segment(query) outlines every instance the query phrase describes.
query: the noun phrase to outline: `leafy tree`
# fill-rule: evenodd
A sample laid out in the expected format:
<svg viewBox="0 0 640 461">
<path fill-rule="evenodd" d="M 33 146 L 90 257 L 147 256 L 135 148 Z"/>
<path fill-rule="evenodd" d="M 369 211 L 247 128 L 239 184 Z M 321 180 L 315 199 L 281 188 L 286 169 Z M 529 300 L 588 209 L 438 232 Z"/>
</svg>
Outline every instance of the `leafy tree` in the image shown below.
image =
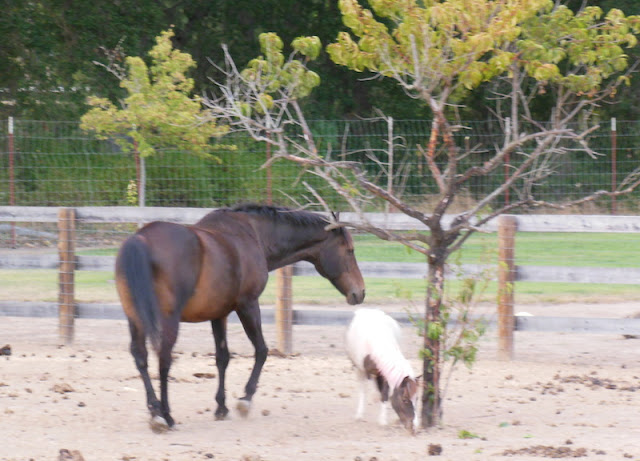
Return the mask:
<svg viewBox="0 0 640 461">
<path fill-rule="evenodd" d="M 615 191 L 601 191 L 573 200 L 550 204 L 536 195 L 536 185 L 549 178 L 568 152 L 575 150 L 595 156 L 588 144 L 588 135 L 594 128 L 592 116 L 597 105 L 614 97 L 620 85 L 626 84 L 636 64 L 630 64 L 623 48 L 635 46 L 640 20 L 614 9 L 604 15 L 598 7 L 585 7 L 577 13 L 549 0 L 437 0 L 418 1 L 369 0 L 370 10 L 355 0 L 339 0 L 344 23 L 351 32 L 342 32 L 327 49 L 333 61 L 358 72 L 368 72 L 395 81 L 408 96 L 427 104 L 433 114 L 430 139 L 419 147 L 430 177 L 440 190 L 435 204 L 429 212 L 415 206 L 388 187 L 392 151 L 370 153 L 379 168 L 373 175 L 347 153 L 320 152 L 299 104 L 296 87 L 307 80 L 284 78 L 284 66 L 295 67 L 304 76 L 309 55 L 293 54 L 288 60 L 261 58 L 243 72 L 238 70 L 227 52 L 225 80 L 218 83 L 221 97 L 204 101 L 216 116 L 225 118 L 236 129 L 245 129 L 255 138 L 274 145 L 279 157 L 296 162 L 326 181 L 356 213 L 358 219 L 348 224 L 424 254 L 429 268 L 424 320 L 424 379 L 422 422 L 425 427 L 437 424 L 441 410 L 440 382 L 443 340 L 447 319 L 443 317 L 445 266 L 448 259 L 479 227 L 500 214 L 528 207 L 552 206 L 561 209 L 603 197 L 629 193 L 640 184 L 639 170 L 623 180 Z M 504 141 L 484 149 L 458 147 L 453 134 L 462 128 L 451 106 L 458 104 L 484 84 L 491 84 L 497 101 L 492 109 L 504 131 Z M 428 228 L 428 232 L 395 233 L 368 221 L 364 211 L 380 198 Z M 447 214 L 457 197 L 471 181 L 505 167 L 509 170 L 503 183 L 453 217 Z M 545 121 L 532 118 L 532 106 L 539 96 L 548 96 Z M 309 187 L 317 202 L 328 208 L 321 193 Z M 511 201 L 501 200 L 507 192 L 513 197 Z"/>
<path fill-rule="evenodd" d="M 83 116 L 81 125 L 83 129 L 96 132 L 102 138 L 114 138 L 124 152 L 133 152 L 137 159 L 139 154 L 142 158 L 155 154 L 158 150 L 170 148 L 202 156 L 210 156 L 212 150 L 211 137 L 223 135 L 226 130 L 205 117 L 199 96 L 191 96 L 194 81 L 185 74 L 195 65 L 190 55 L 173 48 L 171 41 L 174 32 L 169 29 L 156 38 L 156 44 L 150 51 L 151 64 L 149 68 L 140 57 L 126 57 L 124 69 L 115 60 L 104 66 L 117 76 L 128 95 L 119 108 L 106 98 L 91 96 L 87 102 L 92 108 Z M 144 205 L 144 169 L 140 168 L 138 180 L 140 205 Z"/>
<path fill-rule="evenodd" d="M 197 64 L 190 72 L 196 94 L 203 94 L 210 86 L 210 78 L 218 79 L 222 76 L 209 66 L 207 58 L 212 56 L 222 42 L 228 44 L 237 62 L 243 66 L 255 56 L 254 45 L 259 33 L 276 30 L 286 42 L 311 30 L 325 43 L 330 41 L 342 27 L 337 2 L 321 0 L 263 0 L 259 9 L 249 0 L 227 0 L 216 2 L 201 0 L 178 2 L 171 0 L 123 0 L 115 2 L 92 2 L 73 0 L 33 0 L 7 2 L 0 18 L 0 37 L 4 38 L 0 51 L 0 92 L 0 119 L 9 115 L 33 119 L 77 119 L 87 110 L 86 97 L 94 93 L 108 98 L 115 103 L 126 96 L 125 90 L 113 84 L 92 61 L 104 59 L 103 51 L 114 49 L 119 43 L 126 56 L 143 56 L 152 45 L 155 37 L 172 25 L 175 34 L 172 38 L 174 46 L 190 54 Z M 410 118 L 426 111 L 425 105 L 418 101 L 400 104 L 401 90 L 390 81 L 362 81 L 361 77 L 333 63 L 324 53 L 313 64 L 315 71 L 322 70 L 324 84 L 301 103 L 310 116 L 319 119 L 351 117 L 355 114 L 370 114 L 374 105 L 397 117 Z"/>
<path fill-rule="evenodd" d="M 25 2 L 7 2 L 0 18 L 0 34 L 4 43 L 0 50 L 0 63 L 3 69 L 0 79 L 4 105 L 0 107 L 0 114 L 35 119 L 77 119 L 86 109 L 86 97 L 92 93 L 108 96 L 114 101 L 122 94 L 91 61 L 100 57 L 100 46 L 112 47 L 124 37 L 127 55 L 140 55 L 152 45 L 153 38 L 169 25 L 160 6 L 171 2 L 150 0 L 111 2 L 85 2 L 62 0 L 34 0 Z"/>
</svg>

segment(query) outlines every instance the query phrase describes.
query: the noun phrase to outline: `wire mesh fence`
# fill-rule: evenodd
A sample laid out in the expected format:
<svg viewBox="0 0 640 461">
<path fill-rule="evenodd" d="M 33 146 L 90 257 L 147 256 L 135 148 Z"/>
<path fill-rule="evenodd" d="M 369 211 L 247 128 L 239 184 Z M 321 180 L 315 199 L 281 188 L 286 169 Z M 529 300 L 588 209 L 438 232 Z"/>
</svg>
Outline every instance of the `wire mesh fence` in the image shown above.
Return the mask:
<svg viewBox="0 0 640 461">
<path fill-rule="evenodd" d="M 133 155 L 123 153 L 113 140 L 100 140 L 81 130 L 78 122 L 15 120 L 12 135 L 6 120 L 0 122 L 0 204 L 31 206 L 98 206 L 135 204 L 139 175 Z M 220 140 L 226 145 L 236 145 L 236 150 L 218 149 L 212 158 L 196 157 L 188 153 L 166 150 L 145 159 L 145 206 L 218 207 L 245 201 L 264 201 L 271 196 L 275 202 L 289 205 L 307 192 L 302 183 L 309 182 L 331 203 L 337 203 L 335 194 L 315 176 L 286 161 L 275 161 L 269 169 L 262 167 L 270 153 L 267 146 L 236 133 Z M 413 205 L 428 207 L 439 192 L 419 147 L 427 146 L 431 128 L 429 120 L 328 120 L 311 122 L 311 128 L 320 151 L 334 157 L 343 156 L 361 163 L 375 180 L 385 181 L 386 169 L 392 169 L 392 188 L 394 193 Z M 618 121 L 615 133 L 607 121 L 589 135 L 589 144 L 599 155 L 593 159 L 583 150 L 571 150 L 548 165 L 551 175 L 543 182 L 535 186 L 537 196 L 548 201 L 576 198 L 598 190 L 611 190 L 640 164 L 640 124 L 635 121 Z M 496 147 L 504 142 L 503 127 L 496 121 L 464 121 L 455 137 L 461 153 L 470 152 L 461 160 L 460 169 L 481 163 L 492 156 Z M 506 165 L 485 176 L 474 177 L 459 194 L 459 200 L 478 200 L 503 183 L 510 170 Z M 618 200 L 620 213 L 638 214 L 637 194 Z M 602 199 L 594 205 L 599 213 L 609 213 L 612 206 L 611 199 Z M 384 164 L 371 161 L 372 154 L 387 158 Z M 506 195 L 498 198 L 499 204 L 509 199 Z M 391 150 L 394 164 L 388 161 Z"/>
<path fill-rule="evenodd" d="M 134 205 L 137 199 L 131 195 L 131 184 L 138 180 L 135 160 L 132 155 L 122 153 L 114 141 L 96 139 L 81 130 L 77 122 L 18 121 L 10 137 L 7 121 L 0 121 L 0 205 L 73 207 Z M 275 162 L 269 170 L 261 168 L 270 153 L 266 147 L 236 133 L 223 140 L 224 144 L 234 144 L 238 149 L 216 151 L 217 159 L 205 159 L 178 152 L 165 151 L 146 159 L 146 206 L 213 208 L 245 201 L 265 202 L 271 194 L 274 202 L 288 205 L 307 192 L 302 185 L 303 180 L 314 184 L 330 202 L 336 197 L 312 175 L 285 161 Z M 334 158 L 341 155 L 360 161 L 375 179 L 381 177 L 380 165 L 370 160 L 372 152 L 388 154 L 391 138 L 395 163 L 393 189 L 395 194 L 412 203 L 428 208 L 438 190 L 419 148 L 428 142 L 430 121 L 341 120 L 312 122 L 312 129 L 319 149 Z M 640 125 L 634 121 L 618 121 L 615 132 L 607 122 L 590 134 L 590 146 L 601 155 L 593 159 L 583 151 L 570 151 L 554 167 L 554 174 L 540 188 L 539 194 L 547 200 L 574 197 L 598 190 L 610 190 L 640 164 Z M 56 222 L 33 222 L 0 223 L 0 248 L 33 256 L 34 268 L 17 270 L 0 269 L 0 285 L 5 299 L 58 304 L 61 282 L 58 272 L 59 231 Z M 516 255 L 518 265 L 554 266 L 570 264 L 638 268 L 637 260 L 619 260 L 626 246 L 633 245 L 635 235 L 603 235 L 597 240 L 573 236 L 544 236 L 520 240 Z M 77 255 L 113 256 L 120 243 L 138 228 L 136 223 L 79 223 L 76 228 L 74 245 Z M 637 296 L 637 287 L 629 286 L 571 284 L 560 290 L 549 290 L 537 283 L 519 282 L 515 300 L 540 300 L 600 297 L 615 300 L 627 300 Z M 112 270 L 80 270 L 75 273 L 75 303 L 118 303 Z M 371 285 L 370 298 L 378 302 L 422 306 L 426 287 L 425 280 L 378 279 Z M 503 144 L 501 127 L 492 122 L 465 122 L 455 138 L 461 150 L 472 151 L 481 159 L 490 156 L 494 146 Z M 293 277 L 293 291 L 297 309 L 303 303 L 344 304 L 339 294 L 323 279 L 310 285 L 300 277 Z M 490 175 L 479 177 L 460 194 L 464 200 L 476 200 L 504 181 L 506 168 L 500 168 Z M 618 214 L 638 215 L 638 191 L 616 203 Z M 610 199 L 602 199 L 585 212 L 593 214 L 610 214 L 614 205 Z M 276 280 L 272 280 L 261 300 L 266 306 L 275 304 Z M 49 266 L 41 267 L 43 255 L 52 259 Z M 425 262 L 402 254 L 400 260 Z M 495 290 L 484 299 L 495 299 Z M 568 250 L 560 255 L 557 249 Z"/>
</svg>

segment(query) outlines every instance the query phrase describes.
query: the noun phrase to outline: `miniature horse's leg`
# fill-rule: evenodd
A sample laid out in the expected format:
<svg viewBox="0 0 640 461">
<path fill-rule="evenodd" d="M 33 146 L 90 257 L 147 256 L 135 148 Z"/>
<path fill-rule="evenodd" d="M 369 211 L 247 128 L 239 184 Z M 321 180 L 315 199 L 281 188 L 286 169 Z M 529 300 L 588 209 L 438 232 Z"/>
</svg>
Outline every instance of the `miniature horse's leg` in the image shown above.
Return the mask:
<svg viewBox="0 0 640 461">
<path fill-rule="evenodd" d="M 212 320 L 211 323 L 216 349 L 216 364 L 219 376 L 219 386 L 216 396 L 216 400 L 218 407 L 215 412 L 215 419 L 220 420 L 225 419 L 229 412 L 225 404 L 225 377 L 226 369 L 228 365 L 230 357 L 227 342 L 227 317 L 220 319 Z"/>
<path fill-rule="evenodd" d="M 144 333 L 130 320 L 129 323 L 131 338 L 130 350 L 143 382 L 146 392 L 147 406 L 151 414 L 151 427 L 156 432 L 161 432 L 169 427 L 162 416 L 161 405 L 157 398 L 152 385 L 148 370 L 148 354 L 146 346 Z"/>
<path fill-rule="evenodd" d="M 387 381 L 382 376 L 378 374 L 375 379 L 376 379 L 376 383 L 381 395 L 381 403 L 380 412 L 379 416 L 378 421 L 380 425 L 387 425 L 387 416 L 389 396 L 389 386 Z"/>
<path fill-rule="evenodd" d="M 360 420 L 363 418 L 366 400 L 367 389 L 368 385 L 368 378 L 365 372 L 357 369 L 357 374 L 360 385 L 358 401 L 355 417 L 356 420 Z"/>
<path fill-rule="evenodd" d="M 161 405 L 162 415 L 169 428 L 173 427 L 175 423 L 170 414 L 170 410 L 168 400 L 168 382 L 169 372 L 172 362 L 172 350 L 175 344 L 177 337 L 179 325 L 179 318 L 175 314 L 162 320 L 162 338 L 160 350 L 158 354 L 159 364 L 159 369 L 161 396 Z"/>
<path fill-rule="evenodd" d="M 248 415 L 251 405 L 251 400 L 257 389 L 257 386 L 261 371 L 267 357 L 268 351 L 262 332 L 260 311 L 258 301 L 256 300 L 237 310 L 238 316 L 248 337 L 252 343 L 255 349 L 255 362 L 249 379 L 245 387 L 245 396 L 240 399 L 237 404 L 237 408 L 243 418 Z"/>
</svg>

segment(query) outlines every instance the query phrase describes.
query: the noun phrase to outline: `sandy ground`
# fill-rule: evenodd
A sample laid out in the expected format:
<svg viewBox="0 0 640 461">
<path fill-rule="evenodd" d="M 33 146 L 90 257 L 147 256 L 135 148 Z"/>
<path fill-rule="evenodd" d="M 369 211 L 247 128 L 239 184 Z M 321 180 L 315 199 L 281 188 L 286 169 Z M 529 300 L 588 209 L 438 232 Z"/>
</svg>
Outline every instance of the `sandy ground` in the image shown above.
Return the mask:
<svg viewBox="0 0 640 461">
<path fill-rule="evenodd" d="M 228 421 L 214 421 L 216 380 L 212 338 L 207 324 L 182 325 L 170 385 L 170 401 L 177 428 L 160 436 L 149 429 L 143 387 L 128 351 L 128 331 L 124 321 L 77 320 L 74 345 L 58 346 L 56 319 L 30 319 L 3 317 L 0 345 L 10 344 L 13 355 L 0 357 L 0 460 L 58 460 L 60 449 L 78 450 L 86 460 L 363 460 L 422 460 L 439 447 L 442 453 L 432 459 L 453 460 L 513 459 L 573 457 L 602 460 L 640 459 L 640 340 L 611 335 L 517 332 L 514 361 L 497 361 L 494 331 L 482 340 L 478 361 L 471 372 L 461 366 L 453 374 L 445 396 L 442 426 L 410 435 L 392 417 L 390 426 L 382 427 L 376 423 L 378 408 L 372 386 L 364 422 L 353 420 L 358 387 L 352 367 L 343 350 L 344 327 L 296 326 L 294 332 L 295 356 L 287 358 L 272 356 L 268 358 L 250 416 L 244 420 L 234 413 Z M 228 370 L 227 393 L 230 407 L 241 394 L 252 364 L 252 348 L 238 324 L 231 324 L 229 342 L 233 357 Z M 601 305 L 526 306 L 524 310 L 535 315 L 622 317 L 639 311 L 637 304 Z M 410 327 L 406 327 L 403 347 L 417 370 L 421 368 L 417 355 L 419 340 Z M 271 348 L 276 344 L 274 325 L 265 325 L 265 335 Z"/>
</svg>

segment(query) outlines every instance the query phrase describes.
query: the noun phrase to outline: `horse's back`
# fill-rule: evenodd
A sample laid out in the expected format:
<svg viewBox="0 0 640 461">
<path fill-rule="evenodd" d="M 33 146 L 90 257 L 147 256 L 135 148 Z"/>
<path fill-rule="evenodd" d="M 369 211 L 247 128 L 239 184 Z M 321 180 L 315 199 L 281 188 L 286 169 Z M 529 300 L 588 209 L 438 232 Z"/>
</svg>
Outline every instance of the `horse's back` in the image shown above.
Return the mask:
<svg viewBox="0 0 640 461">
<path fill-rule="evenodd" d="M 213 231 L 225 233 L 229 233 L 240 236 L 251 236 L 254 232 L 251 222 L 247 214 L 234 212 L 228 209 L 218 209 L 209 213 L 200 219 L 193 227 Z"/>
<path fill-rule="evenodd" d="M 257 246 L 255 239 L 229 232 L 225 230 L 219 231 L 213 228 L 205 230 L 194 226 L 193 230 L 198 236 L 202 245 L 202 263 L 196 292 L 186 305 L 182 313 L 182 321 L 195 322 L 223 317 L 247 301 L 257 299 L 265 288 L 268 277 L 268 272 L 263 254 Z"/>
<path fill-rule="evenodd" d="M 203 243 L 203 250 L 208 261 L 217 271 L 233 275 L 235 283 L 242 287 L 242 291 L 249 296 L 259 296 L 266 283 L 268 272 L 265 254 L 256 231 L 247 215 L 243 213 L 235 213 L 225 209 L 212 211 L 192 227 Z M 255 289 L 260 289 L 260 293 L 255 293 Z"/>
<path fill-rule="evenodd" d="M 136 235 L 144 240 L 151 250 L 152 258 L 152 263 L 157 271 L 169 274 L 172 282 L 188 288 L 194 283 L 197 278 L 202 260 L 201 247 L 199 240 L 195 234 L 186 226 L 174 223 L 157 221 L 149 224 L 138 231 Z"/>
</svg>

